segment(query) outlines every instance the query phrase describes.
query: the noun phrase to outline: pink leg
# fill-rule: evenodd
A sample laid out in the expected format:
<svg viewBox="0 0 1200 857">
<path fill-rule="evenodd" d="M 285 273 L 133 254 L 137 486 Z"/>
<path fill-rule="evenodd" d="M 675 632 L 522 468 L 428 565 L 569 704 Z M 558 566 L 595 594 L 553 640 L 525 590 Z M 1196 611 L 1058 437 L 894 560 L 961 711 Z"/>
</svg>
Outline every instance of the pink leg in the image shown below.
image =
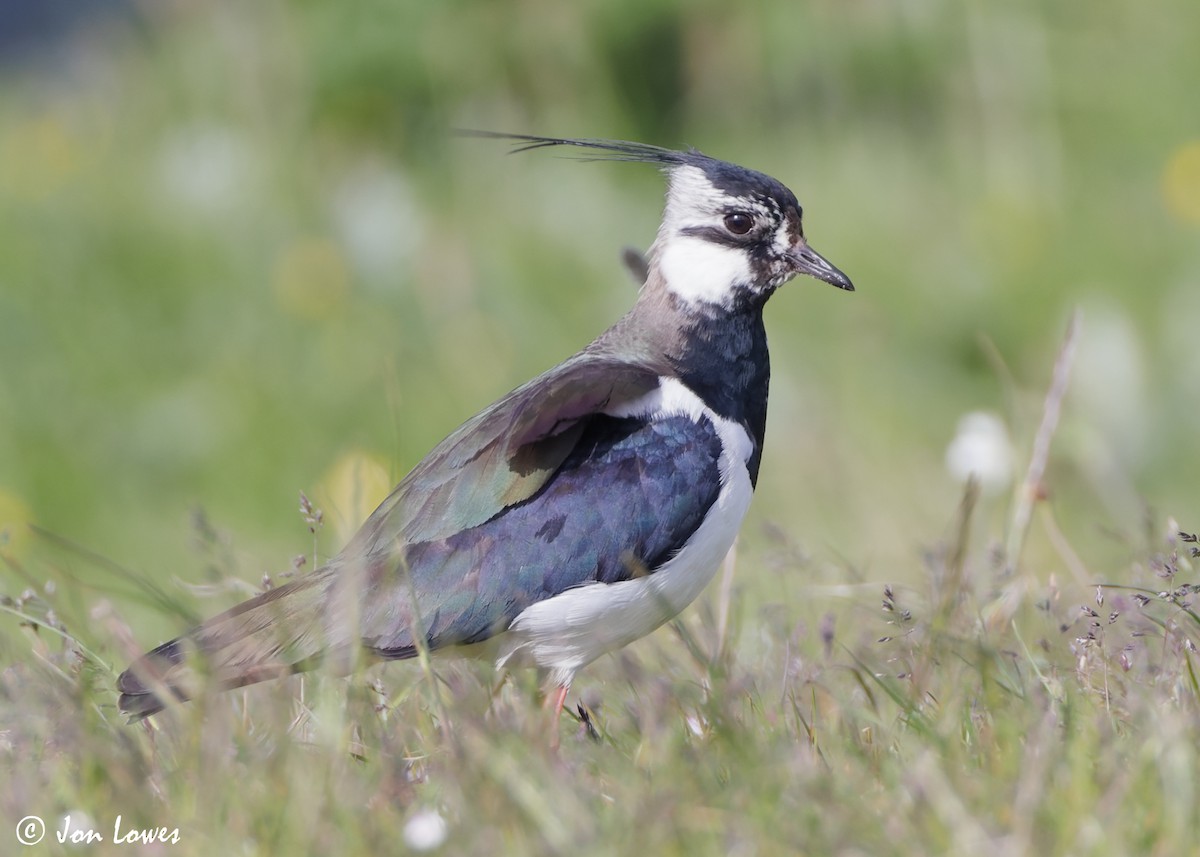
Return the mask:
<svg viewBox="0 0 1200 857">
<path fill-rule="evenodd" d="M 561 685 L 553 690 L 546 698 L 544 706 L 547 710 L 553 705 L 553 714 L 551 718 L 551 749 L 556 751 L 559 747 L 560 739 L 559 726 L 561 717 L 570 685 Z"/>
</svg>

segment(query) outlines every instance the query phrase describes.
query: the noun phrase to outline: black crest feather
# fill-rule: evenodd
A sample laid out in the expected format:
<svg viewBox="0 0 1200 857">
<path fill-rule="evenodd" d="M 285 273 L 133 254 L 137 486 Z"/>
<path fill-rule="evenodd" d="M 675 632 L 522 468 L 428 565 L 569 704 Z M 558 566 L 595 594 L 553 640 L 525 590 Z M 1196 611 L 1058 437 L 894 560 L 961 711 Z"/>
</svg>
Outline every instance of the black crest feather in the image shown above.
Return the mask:
<svg viewBox="0 0 1200 857">
<path fill-rule="evenodd" d="M 780 182 L 768 175 L 708 156 L 694 148 L 680 151 L 643 143 L 595 138 L 565 138 L 464 129 L 457 132 L 460 136 L 510 141 L 514 145 L 509 154 L 554 147 L 576 147 L 598 153 L 577 158 L 584 161 L 608 161 L 649 163 L 668 169 L 683 167 L 693 167 L 701 170 L 714 187 L 734 197 L 754 197 L 774 200 L 782 211 L 792 207 L 800 214 L 800 208 L 793 193 Z"/>
<path fill-rule="evenodd" d="M 506 140 L 516 144 L 509 152 L 513 154 L 537 149 L 563 146 L 587 149 L 600 153 L 580 160 L 641 162 L 669 166 L 680 166 L 692 163 L 703 156 L 696 151 L 683 152 L 647 144 L 627 141 L 587 138 L 559 138 L 466 129 L 457 133 L 462 136 Z"/>
</svg>

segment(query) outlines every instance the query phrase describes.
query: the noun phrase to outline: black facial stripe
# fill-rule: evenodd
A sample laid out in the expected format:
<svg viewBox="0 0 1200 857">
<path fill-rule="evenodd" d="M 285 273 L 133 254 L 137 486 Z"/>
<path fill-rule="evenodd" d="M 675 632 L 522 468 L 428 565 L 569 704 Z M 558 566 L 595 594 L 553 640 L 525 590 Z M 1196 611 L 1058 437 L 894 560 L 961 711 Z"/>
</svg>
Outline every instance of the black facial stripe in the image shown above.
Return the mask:
<svg viewBox="0 0 1200 857">
<path fill-rule="evenodd" d="M 699 237 L 709 242 L 732 248 L 746 250 L 752 260 L 757 259 L 767 260 L 773 256 L 774 235 L 777 227 L 765 230 L 760 227 L 744 235 L 736 235 L 720 227 L 706 225 L 702 226 L 684 226 L 679 231 L 685 235 Z"/>
<path fill-rule="evenodd" d="M 733 248 L 745 248 L 759 240 L 758 231 L 760 230 L 755 229 L 744 235 L 735 235 L 720 227 L 712 226 L 686 226 L 680 230 L 682 234 L 699 237 L 710 242 Z"/>
<path fill-rule="evenodd" d="M 731 203 L 723 207 L 722 214 L 726 216 L 733 214 L 746 214 L 755 220 L 755 228 L 742 235 L 735 235 L 724 229 L 713 226 L 687 226 L 679 230 L 684 234 L 698 236 L 727 246 L 740 247 L 774 235 L 783 218 L 777 201 L 769 198 L 755 198 L 742 204 Z"/>
</svg>

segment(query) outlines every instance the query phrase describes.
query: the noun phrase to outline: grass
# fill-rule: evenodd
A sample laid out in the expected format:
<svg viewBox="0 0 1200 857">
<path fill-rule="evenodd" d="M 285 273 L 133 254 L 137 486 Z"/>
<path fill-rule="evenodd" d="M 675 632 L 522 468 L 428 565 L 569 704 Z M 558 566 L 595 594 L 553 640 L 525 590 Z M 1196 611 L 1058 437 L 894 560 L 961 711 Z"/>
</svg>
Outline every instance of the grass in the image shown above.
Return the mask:
<svg viewBox="0 0 1200 857">
<path fill-rule="evenodd" d="M 723 585 L 667 629 L 593 665 L 575 687 L 559 753 L 551 751 L 533 674 L 516 674 L 501 682 L 484 663 L 438 660 L 376 667 L 348 680 L 312 675 L 197 700 L 142 724 L 127 725 L 115 710 L 114 676 L 139 645 L 111 601 L 68 598 L 70 580 L 48 581 L 0 604 L 28 644 L 0 676 L 0 748 L 10 774 L 0 792 L 6 818 L 40 815 L 52 827 L 43 851 L 65 851 L 53 838 L 70 814 L 72 830 L 96 829 L 107 841 L 88 845 L 89 853 L 125 853 L 112 839 L 113 825 L 174 836 L 168 853 L 347 854 L 440 848 L 444 853 L 577 854 L 1193 854 L 1200 820 L 1194 775 L 1200 760 L 1195 736 L 1200 725 L 1196 537 L 1180 531 L 1146 547 L 1123 580 L 1089 588 L 1011 568 L 1000 550 L 971 543 L 978 491 L 970 487 L 944 540 L 925 551 L 918 586 L 853 585 L 844 604 L 809 597 L 784 613 L 749 594 L 733 556 Z M 801 572 L 805 563 L 783 544 L 775 556 L 759 558 L 780 575 Z M 58 560 L 40 574 L 99 559 L 60 543 Z M 196 600 L 161 593 L 160 608 L 178 622 Z"/>
</svg>

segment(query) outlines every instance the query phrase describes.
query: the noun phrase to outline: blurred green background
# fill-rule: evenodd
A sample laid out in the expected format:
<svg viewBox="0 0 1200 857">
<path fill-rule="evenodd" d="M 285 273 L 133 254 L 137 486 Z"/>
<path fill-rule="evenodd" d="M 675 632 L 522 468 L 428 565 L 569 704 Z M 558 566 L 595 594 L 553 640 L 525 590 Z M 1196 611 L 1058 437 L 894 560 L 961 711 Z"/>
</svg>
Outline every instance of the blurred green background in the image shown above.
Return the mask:
<svg viewBox="0 0 1200 857">
<path fill-rule="evenodd" d="M 1154 8 L 1111 1 L 954 3 L 941 0 L 498 2 L 174 2 L 95 5 L 0 43 L 0 549 L 24 565 L 46 547 L 28 521 L 164 582 L 235 571 L 253 583 L 314 548 L 295 503 L 303 489 L 327 512 L 318 551 L 333 552 L 381 494 L 455 425 L 506 391 L 577 350 L 627 309 L 636 291 L 619 262 L 622 247 L 646 248 L 659 221 L 663 181 L 644 165 L 573 163 L 545 152 L 509 157 L 503 144 L 452 136 L 461 127 L 684 145 L 776 175 L 801 197 L 812 244 L 855 279 L 853 296 L 808 280 L 789 284 L 767 308 L 775 377 L 764 471 L 743 540 L 745 586 L 791 572 L 795 594 L 857 574 L 872 582 L 910 574 L 920 550 L 944 535 L 963 487 L 945 460 L 964 414 L 993 413 L 980 448 L 992 476 L 980 537 L 1000 539 L 1011 502 L 1011 476 L 1024 470 L 1056 352 L 1072 307 L 1084 310 L 1074 375 L 1047 476 L 1048 507 L 1095 579 L 1120 580 L 1139 534 L 1173 516 L 1200 527 L 1200 346 L 1200 50 L 1200 7 L 1191 0 L 1163 0 Z M 230 550 L 215 573 L 196 547 L 195 511 L 202 508 Z M 1029 548 L 1041 574 L 1056 573 L 1063 561 L 1036 523 Z M 180 630 L 150 616 L 144 644 Z M 773 562 L 798 553 L 815 563 Z"/>
</svg>

